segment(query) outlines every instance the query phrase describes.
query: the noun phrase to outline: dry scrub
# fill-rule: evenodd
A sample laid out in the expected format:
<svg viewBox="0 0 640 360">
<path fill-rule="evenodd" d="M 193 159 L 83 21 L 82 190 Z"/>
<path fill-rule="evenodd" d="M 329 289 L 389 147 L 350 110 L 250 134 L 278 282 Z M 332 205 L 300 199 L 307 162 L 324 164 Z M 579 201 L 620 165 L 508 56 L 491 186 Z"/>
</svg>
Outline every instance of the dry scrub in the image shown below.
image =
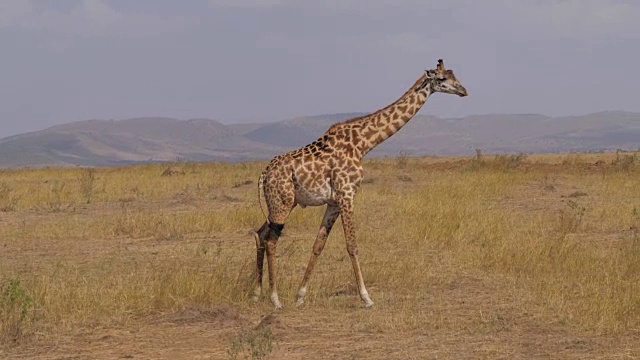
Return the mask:
<svg viewBox="0 0 640 360">
<path fill-rule="evenodd" d="M 476 310 L 471 300 L 468 314 L 458 318 L 444 317 L 433 304 L 433 290 L 477 279 L 496 288 L 493 301 L 565 328 L 596 334 L 633 334 L 640 328 L 640 167 L 634 154 L 530 156 L 516 155 L 492 157 L 479 154 L 473 159 L 423 159 L 404 156 L 397 160 L 372 159 L 364 163 L 367 179 L 356 201 L 356 222 L 364 276 L 376 305 L 373 311 L 360 311 L 340 225 L 335 227 L 314 275 L 304 311 L 351 313 L 365 329 L 405 332 L 445 329 L 479 333 L 504 322 L 504 307 L 489 305 Z M 248 298 L 254 263 L 254 243 L 249 232 L 264 220 L 257 203 L 256 183 L 264 163 L 226 164 L 184 163 L 182 176 L 161 176 L 167 165 L 146 165 L 115 168 L 0 170 L 0 317 L 0 338 L 5 346 L 18 344 L 36 334 L 42 337 L 68 333 L 79 327 L 122 325 L 192 306 L 228 305 L 252 315 L 269 308 L 267 300 L 254 304 Z M 289 310 L 303 273 L 323 211 L 320 207 L 294 210 L 278 249 L 281 296 Z M 248 336 L 237 338 L 228 351 L 229 356 L 238 357 L 254 339 Z M 271 347 L 271 333 L 260 333 L 261 346 Z"/>
</svg>

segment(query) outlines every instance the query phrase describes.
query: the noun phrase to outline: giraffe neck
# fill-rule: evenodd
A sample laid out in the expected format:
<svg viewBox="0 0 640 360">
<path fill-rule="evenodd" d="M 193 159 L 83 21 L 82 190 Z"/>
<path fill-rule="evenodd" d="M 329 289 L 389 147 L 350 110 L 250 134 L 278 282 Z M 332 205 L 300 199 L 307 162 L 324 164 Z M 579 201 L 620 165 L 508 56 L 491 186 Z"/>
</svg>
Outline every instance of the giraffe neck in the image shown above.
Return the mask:
<svg viewBox="0 0 640 360">
<path fill-rule="evenodd" d="M 398 100 L 382 109 L 356 120 L 361 126 L 361 136 L 355 146 L 362 157 L 378 145 L 400 130 L 405 124 L 409 122 L 425 103 L 431 93 L 429 84 L 421 90 L 417 90 L 420 85 L 425 79 L 424 75 L 416 81 L 414 85 L 405 92 Z"/>
</svg>

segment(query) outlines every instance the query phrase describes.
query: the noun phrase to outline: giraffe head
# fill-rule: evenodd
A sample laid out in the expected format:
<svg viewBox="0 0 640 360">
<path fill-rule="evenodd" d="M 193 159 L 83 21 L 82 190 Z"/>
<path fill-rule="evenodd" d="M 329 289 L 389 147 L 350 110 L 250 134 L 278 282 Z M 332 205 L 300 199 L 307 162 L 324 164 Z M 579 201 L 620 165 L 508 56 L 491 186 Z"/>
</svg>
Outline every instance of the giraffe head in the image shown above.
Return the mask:
<svg viewBox="0 0 640 360">
<path fill-rule="evenodd" d="M 439 92 L 453 94 L 463 97 L 468 95 L 467 91 L 454 74 L 452 70 L 446 70 L 442 59 L 439 59 L 436 69 L 425 70 L 425 79 L 416 89 L 416 91 L 421 91 L 429 86 L 431 93 Z"/>
</svg>

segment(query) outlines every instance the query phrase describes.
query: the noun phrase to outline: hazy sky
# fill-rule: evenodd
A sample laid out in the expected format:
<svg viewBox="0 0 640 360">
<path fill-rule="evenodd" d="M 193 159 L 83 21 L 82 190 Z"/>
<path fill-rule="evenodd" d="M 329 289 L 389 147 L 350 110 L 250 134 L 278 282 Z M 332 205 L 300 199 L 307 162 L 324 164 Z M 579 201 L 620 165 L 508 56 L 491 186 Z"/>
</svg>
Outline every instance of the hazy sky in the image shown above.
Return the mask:
<svg viewBox="0 0 640 360">
<path fill-rule="evenodd" d="M 638 67 L 640 63 L 640 1 L 606 0 L 293 0 L 0 0 L 0 137 L 62 123 L 95 118 L 120 119 L 142 116 L 199 117 L 217 119 L 225 123 L 274 120 L 312 114 L 376 110 L 397 98 L 426 68 L 433 68 L 438 58 L 444 58 L 446 67 L 452 68 L 471 94 L 466 99 L 440 94 L 432 97 L 420 113 L 449 117 L 481 113 L 541 113 L 551 115 L 581 114 L 604 110 L 640 111 Z"/>
</svg>

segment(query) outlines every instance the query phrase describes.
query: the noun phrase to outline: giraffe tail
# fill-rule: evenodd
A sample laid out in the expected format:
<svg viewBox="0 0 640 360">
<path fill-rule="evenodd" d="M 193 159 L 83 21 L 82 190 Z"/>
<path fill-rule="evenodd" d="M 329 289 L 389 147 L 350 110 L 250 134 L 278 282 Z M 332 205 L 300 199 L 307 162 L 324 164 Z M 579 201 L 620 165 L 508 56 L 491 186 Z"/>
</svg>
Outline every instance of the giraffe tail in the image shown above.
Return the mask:
<svg viewBox="0 0 640 360">
<path fill-rule="evenodd" d="M 262 213 L 266 220 L 267 224 L 269 224 L 269 220 L 267 215 L 266 214 L 262 205 L 261 199 L 261 195 L 263 191 L 265 177 L 265 173 L 263 172 L 260 177 L 258 183 L 258 200 L 260 207 Z"/>
</svg>

